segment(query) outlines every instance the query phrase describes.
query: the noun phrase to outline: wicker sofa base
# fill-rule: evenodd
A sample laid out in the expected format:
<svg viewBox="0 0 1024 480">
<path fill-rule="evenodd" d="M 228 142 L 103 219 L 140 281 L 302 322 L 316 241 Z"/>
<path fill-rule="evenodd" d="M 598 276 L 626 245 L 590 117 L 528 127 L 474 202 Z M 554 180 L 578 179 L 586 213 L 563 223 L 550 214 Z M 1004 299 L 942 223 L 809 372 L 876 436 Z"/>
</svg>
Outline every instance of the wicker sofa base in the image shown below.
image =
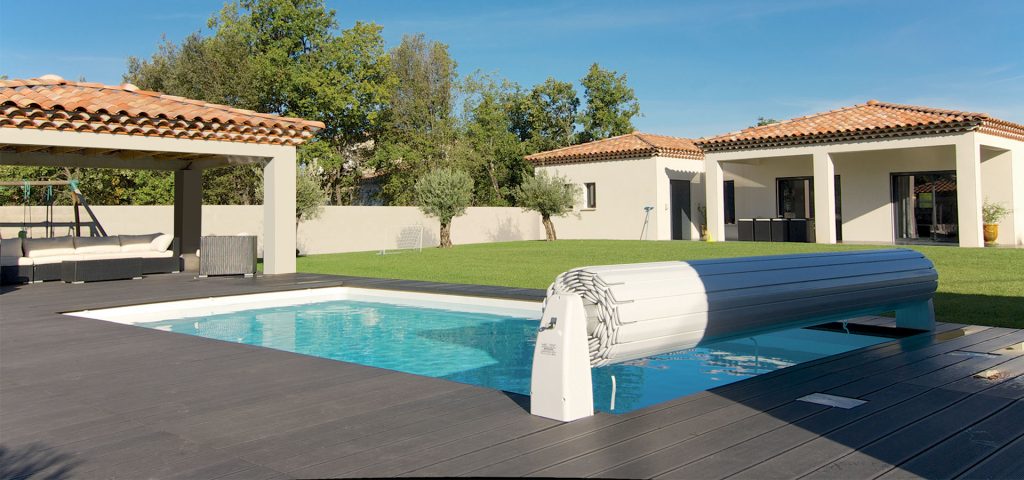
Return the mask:
<svg viewBox="0 0 1024 480">
<path fill-rule="evenodd" d="M 62 264 L 72 261 L 35 265 L 4 266 L 0 268 L 0 284 L 14 284 L 62 280 Z M 168 273 L 177 273 L 182 271 L 182 260 L 180 256 L 179 240 L 175 237 L 169 249 L 173 252 L 171 257 L 149 258 L 134 258 L 141 264 L 141 275 Z M 77 262 L 85 264 L 78 267 L 90 270 L 101 270 L 109 268 L 117 268 L 117 262 L 125 259 L 105 259 L 103 260 L 81 260 Z M 96 278 L 104 276 L 103 272 L 94 273 L 90 271 L 83 271 L 84 278 Z"/>
<path fill-rule="evenodd" d="M 142 258 L 125 258 L 123 259 L 95 260 L 67 261 L 61 262 L 61 280 L 67 283 L 75 283 L 110 280 L 133 279 L 142 277 Z"/>
<path fill-rule="evenodd" d="M 4 266 L 0 267 L 0 283 L 5 285 L 12 284 L 29 283 L 33 281 L 34 273 L 34 267 L 30 265 L 18 265 L 16 266 Z"/>
</svg>

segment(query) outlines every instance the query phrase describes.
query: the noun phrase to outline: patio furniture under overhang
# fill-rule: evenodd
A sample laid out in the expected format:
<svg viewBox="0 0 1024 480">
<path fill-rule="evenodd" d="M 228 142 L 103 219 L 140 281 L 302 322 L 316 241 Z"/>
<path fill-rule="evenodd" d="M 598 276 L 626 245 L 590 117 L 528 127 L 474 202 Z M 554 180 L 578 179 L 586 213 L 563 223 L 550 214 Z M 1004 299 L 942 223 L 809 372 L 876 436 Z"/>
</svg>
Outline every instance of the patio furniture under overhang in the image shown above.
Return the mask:
<svg viewBox="0 0 1024 480">
<path fill-rule="evenodd" d="M 94 83 L 70 82 L 51 74 L 37 79 L 0 81 L 0 164 L 17 165 L 163 170 L 174 171 L 174 236 L 180 239 L 182 252 L 194 252 L 199 248 L 202 222 L 202 171 L 209 168 L 243 164 L 261 164 L 264 172 L 264 274 L 291 273 L 295 271 L 295 199 L 296 147 L 311 138 L 324 125 L 319 122 L 255 112 L 142 90 L 130 84 L 111 86 Z"/>
<path fill-rule="evenodd" d="M 889 203 L 889 185 L 879 185 L 880 179 L 902 172 L 927 172 L 930 168 L 955 174 L 955 194 L 960 246 L 983 247 L 982 206 L 985 199 L 1004 204 L 1017 213 L 1006 219 L 1007 245 L 1024 245 L 1024 126 L 983 114 L 885 103 L 872 100 L 866 103 L 694 141 L 704 150 L 707 186 L 706 193 L 709 233 L 714 240 L 726 239 L 723 164 L 733 166 L 745 165 L 750 170 L 771 170 L 777 173 L 761 175 L 754 184 L 763 192 L 771 188 L 766 182 L 772 178 L 793 177 L 795 167 L 803 171 L 797 175 L 812 177 L 808 191 L 814 194 L 808 200 L 815 213 L 815 235 L 817 243 L 837 243 L 836 188 L 837 163 L 847 162 L 849 176 L 842 175 L 844 201 L 876 202 L 855 212 L 842 208 L 843 226 L 848 219 L 855 219 L 858 227 L 895 222 L 881 205 Z M 760 207 L 772 204 L 761 197 Z M 866 242 L 876 242 L 880 239 L 865 238 Z M 850 236 L 843 231 L 844 242 Z"/>
</svg>

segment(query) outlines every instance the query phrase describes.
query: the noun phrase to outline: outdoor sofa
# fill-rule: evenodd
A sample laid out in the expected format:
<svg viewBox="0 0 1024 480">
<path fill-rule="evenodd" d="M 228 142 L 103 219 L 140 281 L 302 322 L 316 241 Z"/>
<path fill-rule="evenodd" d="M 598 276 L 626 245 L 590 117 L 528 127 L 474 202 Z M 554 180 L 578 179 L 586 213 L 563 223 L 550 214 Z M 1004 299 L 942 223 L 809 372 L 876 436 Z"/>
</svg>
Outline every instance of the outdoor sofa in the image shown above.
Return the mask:
<svg viewBox="0 0 1024 480">
<path fill-rule="evenodd" d="M 74 281 L 84 281 L 132 278 L 147 274 L 180 272 L 181 268 L 179 240 L 167 234 L 155 233 L 146 235 L 125 235 L 101 237 L 60 237 L 37 239 L 0 239 L 0 283 L 9 284 L 57 280 Z"/>
</svg>

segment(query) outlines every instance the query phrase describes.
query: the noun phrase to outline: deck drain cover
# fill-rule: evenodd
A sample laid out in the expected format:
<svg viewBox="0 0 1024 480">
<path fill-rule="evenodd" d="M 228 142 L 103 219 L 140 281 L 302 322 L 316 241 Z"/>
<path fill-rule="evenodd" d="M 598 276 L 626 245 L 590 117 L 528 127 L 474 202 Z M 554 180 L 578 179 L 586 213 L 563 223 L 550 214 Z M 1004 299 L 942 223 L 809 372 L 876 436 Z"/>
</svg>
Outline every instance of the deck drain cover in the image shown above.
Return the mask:
<svg viewBox="0 0 1024 480">
<path fill-rule="evenodd" d="M 812 393 L 796 400 L 812 403 L 833 407 L 836 407 L 846 409 L 850 409 L 867 403 L 866 401 L 853 398 L 839 396 L 822 393 Z"/>
</svg>

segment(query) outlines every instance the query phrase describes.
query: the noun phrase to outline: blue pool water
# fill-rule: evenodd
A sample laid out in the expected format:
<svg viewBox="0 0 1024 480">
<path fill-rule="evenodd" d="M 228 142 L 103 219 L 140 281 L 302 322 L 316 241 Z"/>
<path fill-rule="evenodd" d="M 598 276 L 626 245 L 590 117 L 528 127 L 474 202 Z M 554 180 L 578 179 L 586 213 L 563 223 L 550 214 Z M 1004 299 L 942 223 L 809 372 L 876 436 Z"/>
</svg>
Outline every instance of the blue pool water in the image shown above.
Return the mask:
<svg viewBox="0 0 1024 480">
<path fill-rule="evenodd" d="M 539 320 L 360 301 L 346 300 L 282 307 L 249 310 L 231 313 L 138 324 L 145 327 L 265 347 L 455 381 L 528 395 L 535 338 Z M 887 341 L 887 338 L 803 329 L 796 329 L 671 353 L 593 370 L 595 409 L 622 413 L 821 357 Z M 617 385 L 614 411 L 610 410 L 613 375 Z"/>
</svg>

